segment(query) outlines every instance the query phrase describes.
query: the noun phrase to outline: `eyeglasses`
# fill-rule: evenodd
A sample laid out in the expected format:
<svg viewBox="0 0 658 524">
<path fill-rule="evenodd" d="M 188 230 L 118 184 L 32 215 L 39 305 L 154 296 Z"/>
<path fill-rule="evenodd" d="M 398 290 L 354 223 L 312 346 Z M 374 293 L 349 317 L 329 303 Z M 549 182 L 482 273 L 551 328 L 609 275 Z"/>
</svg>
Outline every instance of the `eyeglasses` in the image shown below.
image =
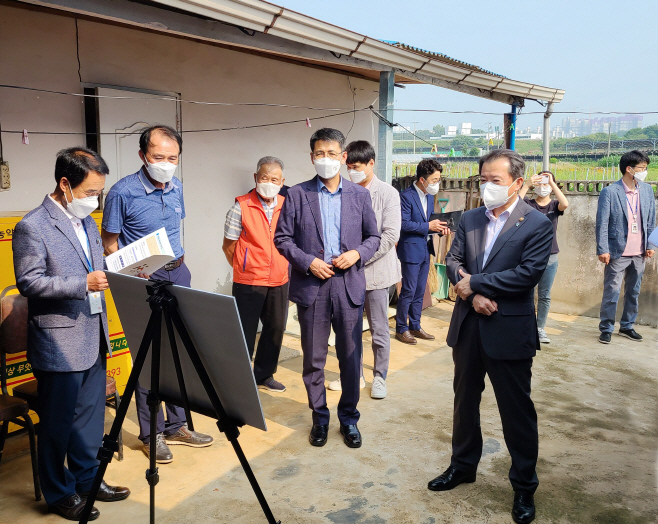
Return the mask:
<svg viewBox="0 0 658 524">
<path fill-rule="evenodd" d="M 323 151 L 313 152 L 313 158 L 317 159 L 328 158 L 334 160 L 338 159 L 342 156 L 342 152 L 338 152 L 338 153 L 331 151 L 326 153 Z"/>
</svg>

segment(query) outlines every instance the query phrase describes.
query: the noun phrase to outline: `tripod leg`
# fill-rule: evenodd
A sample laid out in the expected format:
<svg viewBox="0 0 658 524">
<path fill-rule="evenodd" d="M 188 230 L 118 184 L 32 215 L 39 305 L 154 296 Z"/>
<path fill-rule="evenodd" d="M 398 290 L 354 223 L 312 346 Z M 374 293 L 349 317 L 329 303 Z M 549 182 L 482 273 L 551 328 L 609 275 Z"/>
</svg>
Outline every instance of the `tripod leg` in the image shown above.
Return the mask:
<svg viewBox="0 0 658 524">
<path fill-rule="evenodd" d="M 189 405 L 188 398 L 178 351 L 170 314 L 168 309 L 163 309 L 164 316 L 171 348 L 182 400 L 183 400 L 183 407 L 185 411 L 187 424 L 190 431 L 194 431 L 191 412 Z"/>
<path fill-rule="evenodd" d="M 236 423 L 226 413 L 194 345 L 177 310 L 173 308 L 170 312 L 172 320 L 209 398 L 218 417 L 218 427 L 220 431 L 225 433 L 226 437 L 231 443 L 263 511 L 269 524 L 281 524 L 275 518 L 243 452 L 238 441 L 239 431 Z"/>
<path fill-rule="evenodd" d="M 80 517 L 80 524 L 87 524 L 94 503 L 109 462 L 113 459 L 113 454 L 118 448 L 117 439 L 127 413 L 137 382 L 145 361 L 152 340 L 155 321 L 161 313 L 152 312 L 132 368 L 124 393 L 124 398 L 117 410 L 116 415 L 109 434 L 105 435 L 97 457 L 100 461 L 97 472 L 87 499 L 85 507 Z"/>
<path fill-rule="evenodd" d="M 159 389 L 160 366 L 161 328 L 162 315 L 160 310 L 157 315 L 154 325 L 152 348 L 151 383 L 149 393 L 147 397 L 147 402 L 150 412 L 150 441 L 149 468 L 146 472 L 146 478 L 150 487 L 150 523 L 155 524 L 155 487 L 159 481 L 158 469 L 156 465 L 157 445 L 157 420 L 160 408 Z"/>
</svg>

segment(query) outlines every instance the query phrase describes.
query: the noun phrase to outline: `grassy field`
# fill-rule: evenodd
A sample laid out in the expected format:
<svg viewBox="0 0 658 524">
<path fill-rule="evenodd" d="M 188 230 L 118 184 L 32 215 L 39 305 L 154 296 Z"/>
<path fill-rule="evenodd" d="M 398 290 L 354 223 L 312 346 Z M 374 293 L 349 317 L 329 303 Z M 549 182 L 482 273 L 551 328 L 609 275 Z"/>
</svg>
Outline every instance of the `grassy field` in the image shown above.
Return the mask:
<svg viewBox="0 0 658 524">
<path fill-rule="evenodd" d="M 557 180 L 618 180 L 621 175 L 618 168 L 618 159 L 613 157 L 606 167 L 605 161 L 563 162 L 551 162 L 550 169 L 556 176 Z M 466 178 L 478 174 L 478 164 L 474 162 L 457 162 L 449 161 L 445 163 L 440 159 L 444 167 L 443 176 L 454 178 Z M 393 164 L 393 175 L 403 177 L 415 174 L 416 164 Z M 541 170 L 542 166 L 541 161 L 527 161 L 526 166 L 526 177 L 532 176 Z M 654 159 L 653 163 L 649 165 L 647 181 L 658 181 L 658 159 Z"/>
</svg>

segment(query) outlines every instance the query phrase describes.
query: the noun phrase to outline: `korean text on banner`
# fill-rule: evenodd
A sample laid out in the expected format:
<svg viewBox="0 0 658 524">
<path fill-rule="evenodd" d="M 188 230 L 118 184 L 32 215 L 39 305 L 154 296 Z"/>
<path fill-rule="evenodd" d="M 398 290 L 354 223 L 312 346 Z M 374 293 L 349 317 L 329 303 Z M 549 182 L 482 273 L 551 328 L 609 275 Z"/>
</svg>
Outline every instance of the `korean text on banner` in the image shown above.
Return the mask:
<svg viewBox="0 0 658 524">
<path fill-rule="evenodd" d="M 108 271 L 120 273 L 135 276 L 141 273 L 151 274 L 175 258 L 167 235 L 164 227 L 130 244 L 107 256 L 105 259 Z"/>
</svg>

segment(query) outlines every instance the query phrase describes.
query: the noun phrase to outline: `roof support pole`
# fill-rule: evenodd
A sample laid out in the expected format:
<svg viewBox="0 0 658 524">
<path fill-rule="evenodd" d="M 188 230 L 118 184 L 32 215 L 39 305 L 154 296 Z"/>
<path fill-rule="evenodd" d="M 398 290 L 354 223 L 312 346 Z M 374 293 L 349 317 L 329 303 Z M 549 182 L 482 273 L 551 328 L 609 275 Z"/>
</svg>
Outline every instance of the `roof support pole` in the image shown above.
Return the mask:
<svg viewBox="0 0 658 524">
<path fill-rule="evenodd" d="M 517 108 L 517 104 L 512 104 L 511 108 L 510 123 L 510 136 L 509 143 L 510 141 L 509 150 L 515 150 L 515 142 L 516 128 Z"/>
<path fill-rule="evenodd" d="M 543 128 L 543 155 L 542 170 L 546 171 L 550 169 L 550 157 L 549 153 L 550 145 L 550 117 L 553 111 L 554 102 L 549 102 L 546 111 L 544 115 Z"/>
<path fill-rule="evenodd" d="M 391 126 L 381 119 L 379 119 L 377 155 L 377 175 L 379 179 L 389 184 L 392 184 L 392 163 L 393 141 L 393 131 Z M 379 97 L 379 113 L 389 122 L 393 122 L 394 96 L 394 89 L 395 73 L 392 71 L 382 71 L 380 74 Z"/>
</svg>

